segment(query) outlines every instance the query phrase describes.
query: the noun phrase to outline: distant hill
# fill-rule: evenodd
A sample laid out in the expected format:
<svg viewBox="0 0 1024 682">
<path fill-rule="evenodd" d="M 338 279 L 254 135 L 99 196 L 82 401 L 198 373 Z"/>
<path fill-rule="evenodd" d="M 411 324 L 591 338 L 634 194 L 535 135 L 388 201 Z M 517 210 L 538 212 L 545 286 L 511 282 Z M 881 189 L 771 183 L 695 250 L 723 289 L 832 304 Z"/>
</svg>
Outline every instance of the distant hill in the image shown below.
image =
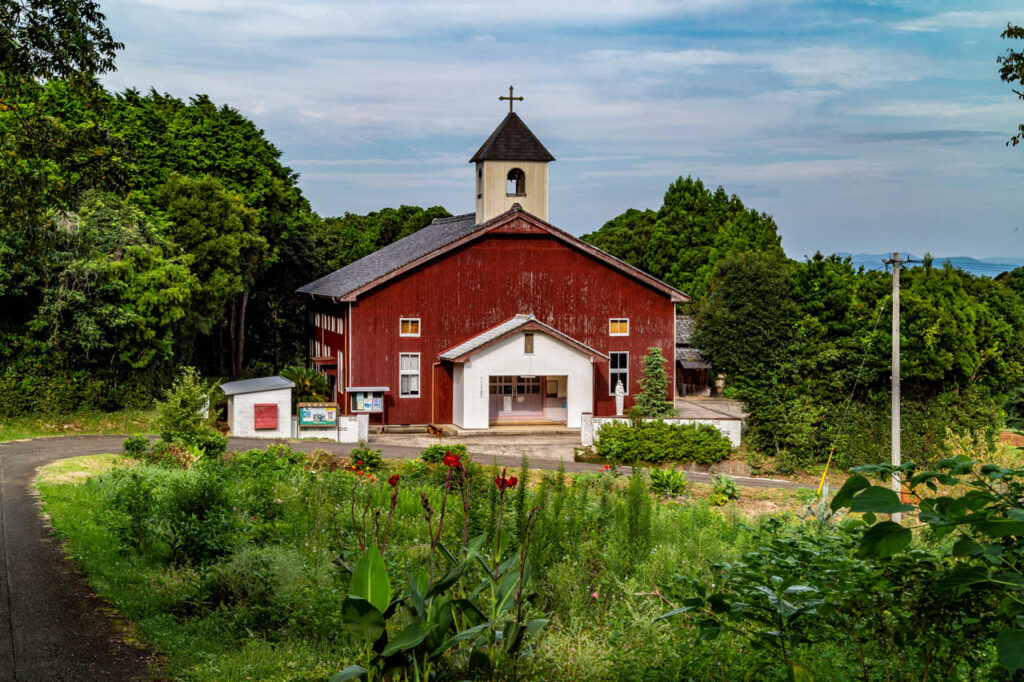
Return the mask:
<svg viewBox="0 0 1024 682">
<path fill-rule="evenodd" d="M 1024 258 L 1009 258 L 995 257 L 979 259 L 971 257 L 960 256 L 940 257 L 936 256 L 933 263 L 937 266 L 941 266 L 947 259 L 957 268 L 975 275 L 993 277 L 1003 272 L 1009 271 L 1024 266 Z M 883 260 L 891 258 L 891 253 L 883 254 L 853 254 L 840 252 L 836 255 L 850 258 L 855 267 L 863 266 L 868 270 L 880 270 L 885 268 Z M 904 257 L 920 261 L 922 256 L 911 254 L 903 254 Z"/>
</svg>

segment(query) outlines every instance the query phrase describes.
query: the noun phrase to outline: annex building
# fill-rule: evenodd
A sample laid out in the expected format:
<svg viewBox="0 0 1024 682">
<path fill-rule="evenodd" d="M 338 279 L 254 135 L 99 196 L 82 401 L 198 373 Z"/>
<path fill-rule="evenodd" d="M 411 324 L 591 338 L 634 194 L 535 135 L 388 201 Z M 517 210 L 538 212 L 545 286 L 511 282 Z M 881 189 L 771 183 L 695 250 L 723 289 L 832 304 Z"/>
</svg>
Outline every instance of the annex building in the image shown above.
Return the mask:
<svg viewBox="0 0 1024 682">
<path fill-rule="evenodd" d="M 431 225 L 299 289 L 312 297 L 311 362 L 329 377 L 334 397 L 346 414 L 370 412 L 372 424 L 454 424 L 465 429 L 485 429 L 500 423 L 559 423 L 579 428 L 584 412 L 606 417 L 615 414 L 615 385 L 622 381 L 628 409 L 637 391 L 641 360 L 648 347 L 659 346 L 667 359 L 669 377 L 676 377 L 676 303 L 687 301 L 687 295 L 548 223 L 548 164 L 555 159 L 512 110 L 469 161 L 475 165 L 475 212 L 434 221 Z"/>
</svg>

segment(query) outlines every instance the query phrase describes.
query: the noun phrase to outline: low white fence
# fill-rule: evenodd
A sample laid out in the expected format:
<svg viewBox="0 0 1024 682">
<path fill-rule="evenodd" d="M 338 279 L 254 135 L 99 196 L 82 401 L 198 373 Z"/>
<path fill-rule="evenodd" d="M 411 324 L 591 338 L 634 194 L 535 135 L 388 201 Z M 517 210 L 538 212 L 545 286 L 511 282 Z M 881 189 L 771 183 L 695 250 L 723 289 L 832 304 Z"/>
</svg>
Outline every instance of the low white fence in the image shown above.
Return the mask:
<svg viewBox="0 0 1024 682">
<path fill-rule="evenodd" d="M 667 418 L 660 420 L 674 425 L 691 424 L 708 424 L 716 428 L 729 439 L 732 447 L 739 447 L 741 440 L 742 420 L 738 418 L 704 419 Z M 604 424 L 615 422 L 622 423 L 629 423 L 633 420 L 623 417 L 595 417 L 589 413 L 583 413 L 581 436 L 581 442 L 583 446 L 591 446 L 599 439 L 598 432 Z M 659 421 L 654 419 L 643 419 L 640 421 Z"/>
</svg>

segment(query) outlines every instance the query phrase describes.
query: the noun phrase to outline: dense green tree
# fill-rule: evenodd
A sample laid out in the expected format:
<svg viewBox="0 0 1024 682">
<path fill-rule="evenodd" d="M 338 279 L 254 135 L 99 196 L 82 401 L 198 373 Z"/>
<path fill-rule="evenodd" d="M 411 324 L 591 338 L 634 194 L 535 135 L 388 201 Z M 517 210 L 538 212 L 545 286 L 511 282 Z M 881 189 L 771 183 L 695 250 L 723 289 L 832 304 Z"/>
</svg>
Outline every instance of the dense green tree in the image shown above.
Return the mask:
<svg viewBox="0 0 1024 682">
<path fill-rule="evenodd" d="M 605 224 L 601 229 L 582 238 L 697 298 L 704 294 L 718 261 L 731 253 L 762 252 L 784 255 L 775 222 L 769 215 L 746 208 L 737 195 L 728 195 L 721 186 L 712 192 L 700 180 L 688 176 L 674 181 L 665 193 L 663 203 L 658 212 L 629 210 Z"/>
<path fill-rule="evenodd" d="M 342 216 L 324 219 L 318 229 L 320 244 L 326 258 L 326 268 L 330 271 L 344 266 L 417 231 L 430 224 L 435 219 L 452 215 L 442 207 L 436 206 L 425 209 L 420 207 L 404 205 L 398 208 L 386 208 L 363 215 L 346 213 Z"/>
<path fill-rule="evenodd" d="M 207 335 L 227 329 L 229 341 L 226 345 L 221 337 L 220 365 L 222 374 L 226 355 L 230 357 L 230 375 L 235 378 L 241 374 L 244 355 L 245 323 L 249 294 L 260 271 L 270 252 L 267 241 L 259 232 L 256 212 L 245 206 L 240 196 L 225 189 L 220 181 L 209 176 L 194 179 L 173 174 L 166 183 L 154 191 L 153 202 L 164 211 L 167 221 L 166 233 L 183 254 L 189 254 L 193 260 L 193 269 L 203 283 L 203 287 L 192 310 L 191 328 L 197 333 Z"/>
</svg>

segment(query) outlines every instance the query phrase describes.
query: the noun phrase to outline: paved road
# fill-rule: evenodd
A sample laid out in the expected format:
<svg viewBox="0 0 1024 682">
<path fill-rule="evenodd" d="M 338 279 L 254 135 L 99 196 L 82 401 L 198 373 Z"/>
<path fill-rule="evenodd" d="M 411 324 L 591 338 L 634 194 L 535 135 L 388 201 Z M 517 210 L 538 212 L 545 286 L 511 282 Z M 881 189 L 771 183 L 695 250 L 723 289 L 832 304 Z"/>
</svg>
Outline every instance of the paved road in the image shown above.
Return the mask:
<svg viewBox="0 0 1024 682">
<path fill-rule="evenodd" d="M 59 544 L 51 538 L 31 487 L 36 468 L 62 458 L 120 451 L 123 437 L 99 436 L 45 438 L 0 443 L 0 682 L 117 681 L 144 678 L 152 653 L 126 646 L 115 634 L 112 618 L 103 612 L 104 604 L 92 594 L 75 566 L 63 557 Z M 802 486 L 793 482 L 733 477 L 740 486 L 795 488 Z M 416 457 L 421 449 L 388 444 L 381 446 L 383 456 L 391 459 Z M 329 443 L 301 442 L 292 444 L 293 448 L 307 451 L 318 447 L 346 455 L 353 446 Z M 232 438 L 228 446 L 233 450 L 267 446 L 268 441 Z M 567 472 L 599 471 L 599 465 L 566 461 Z M 498 465 L 519 468 L 519 457 L 497 457 Z M 691 481 L 706 482 L 711 478 L 705 473 L 689 472 Z M 537 468 L 556 469 L 558 463 L 537 461 Z"/>
</svg>

